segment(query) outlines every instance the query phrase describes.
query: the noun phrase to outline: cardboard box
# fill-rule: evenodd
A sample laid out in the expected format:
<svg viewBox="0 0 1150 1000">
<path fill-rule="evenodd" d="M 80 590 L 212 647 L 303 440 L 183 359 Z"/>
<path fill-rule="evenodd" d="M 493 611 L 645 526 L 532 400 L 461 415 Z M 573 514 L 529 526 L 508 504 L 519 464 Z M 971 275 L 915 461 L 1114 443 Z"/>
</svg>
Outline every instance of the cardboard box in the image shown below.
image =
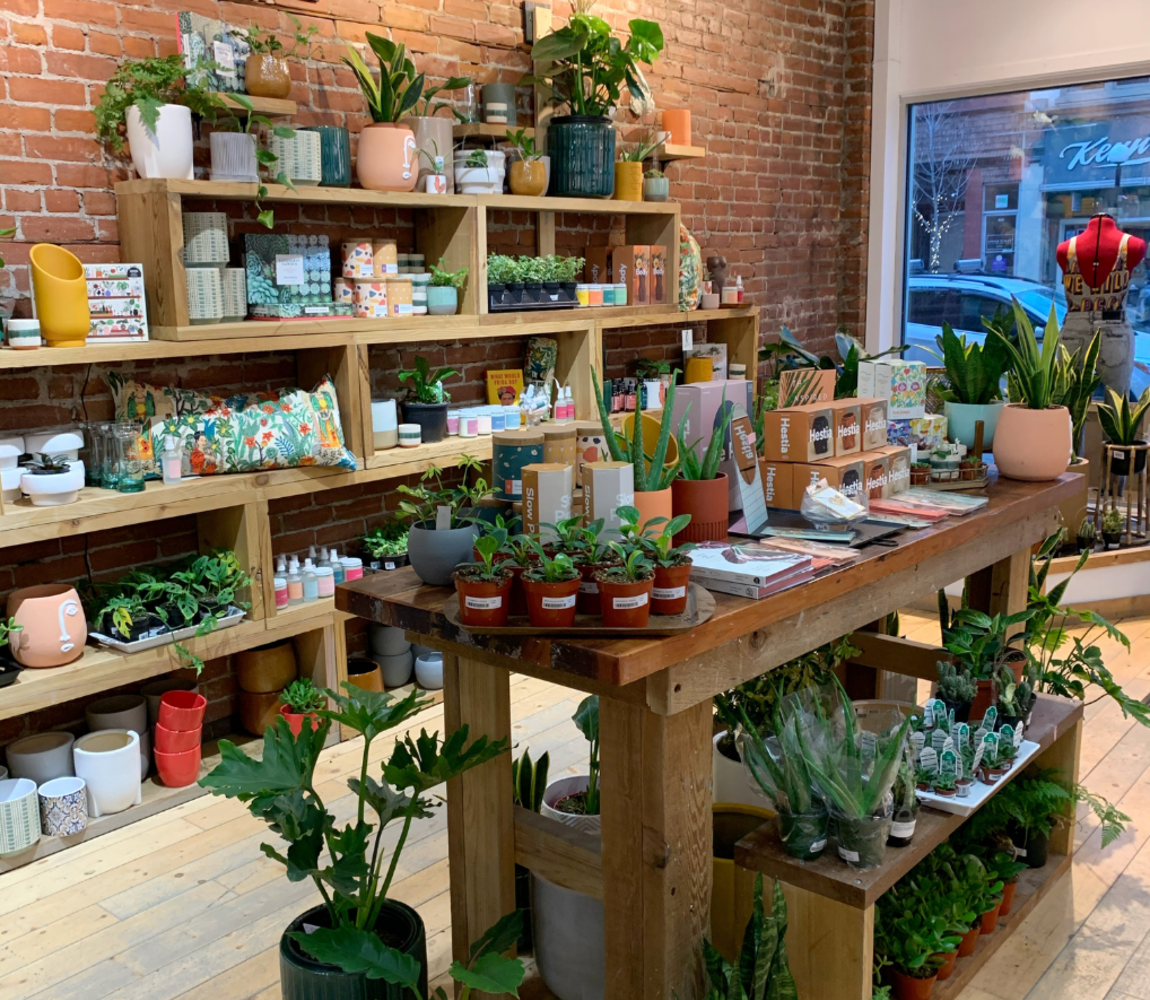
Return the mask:
<svg viewBox="0 0 1150 1000">
<path fill-rule="evenodd" d="M 793 492 L 793 474 L 795 466 L 791 463 L 770 461 L 760 458 L 760 477 L 762 482 L 765 500 L 768 507 L 790 509 Z"/>
<path fill-rule="evenodd" d="M 610 247 L 596 247 L 586 247 L 585 254 L 584 281 L 588 283 L 609 283 L 613 281 L 612 274 L 612 252 Z"/>
<path fill-rule="evenodd" d="M 822 479 L 827 478 L 827 469 L 819 465 L 804 463 L 795 463 L 792 468 L 792 494 L 789 508 L 798 511 L 801 507 L 802 499 L 808 487 L 817 483 Z"/>
<path fill-rule="evenodd" d="M 634 505 L 634 468 L 631 463 L 610 461 L 586 462 L 582 466 L 582 475 L 585 524 L 601 518 L 605 521 L 602 537 L 605 541 L 618 540 L 622 537 L 618 531 L 621 521 L 616 514 L 618 507 Z"/>
<path fill-rule="evenodd" d="M 764 413 L 765 458 L 772 461 L 817 462 L 833 456 L 834 429 L 832 408 L 824 404 L 811 404 Z"/>
<path fill-rule="evenodd" d="M 861 408 L 857 400 L 849 399 L 834 400 L 827 404 L 832 409 L 834 420 L 835 455 L 840 457 L 858 454 L 862 450 L 861 443 Z"/>
<path fill-rule="evenodd" d="M 612 248 L 611 255 L 611 267 L 615 283 L 625 283 L 628 288 L 628 305 L 649 305 L 650 253 L 650 247 L 646 245 L 625 245 Z"/>
<path fill-rule="evenodd" d="M 860 457 L 856 455 L 837 457 L 817 463 L 808 467 L 823 470 L 823 476 L 829 484 L 847 497 L 856 498 L 862 493 L 864 481 L 864 464 Z"/>
<path fill-rule="evenodd" d="M 745 413 L 751 413 L 753 406 L 752 392 L 753 384 L 748 380 L 724 380 L 689 384 L 677 386 L 672 414 L 672 433 L 677 435 L 683 415 L 689 411 L 684 429 L 684 438 L 700 458 L 704 454 L 714 429 L 717 415 L 724 399 L 733 404 L 741 404 Z"/>
<path fill-rule="evenodd" d="M 909 447 L 893 446 L 885 446 L 876 450 L 877 454 L 884 455 L 887 459 L 887 473 L 883 496 L 892 496 L 908 489 L 910 485 L 911 453 Z"/>
<path fill-rule="evenodd" d="M 554 531 L 543 526 L 547 524 L 554 524 L 571 517 L 571 500 L 573 489 L 573 466 L 554 463 L 533 463 L 523 467 L 523 531 L 527 534 L 539 534 L 542 542 L 557 537 Z"/>
<path fill-rule="evenodd" d="M 880 398 L 888 401 L 888 419 L 909 419 L 924 416 L 927 380 L 925 363 L 898 359 L 859 360 L 858 383 L 858 397 L 863 398 Z"/>
<path fill-rule="evenodd" d="M 887 484 L 888 464 L 888 456 L 880 452 L 865 452 L 857 456 L 864 464 L 864 488 L 869 499 L 880 499 L 883 495 Z"/>
<path fill-rule="evenodd" d="M 814 380 L 806 392 L 794 400 L 792 405 L 805 405 L 813 403 L 833 401 L 837 374 L 834 369 L 798 369 L 783 371 L 780 376 L 779 399 L 785 401 L 794 383 L 814 376 Z"/>
<path fill-rule="evenodd" d="M 861 451 L 872 451 L 885 446 L 889 443 L 888 438 L 888 428 L 887 405 L 885 400 L 874 398 L 860 398 L 856 401 L 860 404 L 860 423 L 862 430 Z"/>
<path fill-rule="evenodd" d="M 666 273 L 667 261 L 667 248 L 662 245 L 650 245 L 649 300 L 651 304 L 665 304 L 668 300 Z"/>
</svg>

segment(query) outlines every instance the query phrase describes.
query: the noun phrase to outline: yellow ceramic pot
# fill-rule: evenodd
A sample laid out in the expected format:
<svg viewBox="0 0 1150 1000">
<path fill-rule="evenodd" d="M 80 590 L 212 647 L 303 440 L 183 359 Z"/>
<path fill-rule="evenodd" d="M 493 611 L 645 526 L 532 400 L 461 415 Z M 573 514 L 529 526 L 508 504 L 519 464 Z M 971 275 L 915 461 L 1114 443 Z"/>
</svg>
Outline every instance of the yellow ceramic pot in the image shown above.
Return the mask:
<svg viewBox="0 0 1150 1000">
<path fill-rule="evenodd" d="M 671 420 L 671 415 L 662 411 L 657 415 L 651 412 L 643 412 L 643 443 L 645 456 L 651 454 L 656 446 L 661 429 L 663 416 Z M 678 460 L 678 447 L 674 432 L 674 426 L 669 437 L 665 454 L 664 464 L 668 467 L 675 465 Z M 622 425 L 623 433 L 629 438 L 633 436 L 635 414 L 629 414 L 624 420 Z M 650 461 L 646 459 L 645 464 L 648 471 L 650 467 Z"/>
<path fill-rule="evenodd" d="M 76 256 L 61 247 L 48 244 L 37 244 L 31 249 L 30 256 L 34 299 L 42 337 L 49 347 L 84 347 L 89 332 L 90 320 L 86 281 L 82 264 Z"/>
<path fill-rule="evenodd" d="M 542 196 L 546 190 L 547 184 L 546 167 L 540 160 L 529 161 L 517 160 L 511 164 L 510 173 L 510 186 L 512 193 L 517 195 L 534 196 Z"/>
<path fill-rule="evenodd" d="M 643 171 L 643 166 L 641 162 L 633 161 L 616 161 L 615 166 L 615 185 L 614 200 L 642 201 Z"/>
<path fill-rule="evenodd" d="M 684 383 L 687 384 L 703 382 L 709 382 L 713 380 L 713 360 L 709 357 L 688 357 L 685 364 Z"/>
<path fill-rule="evenodd" d="M 373 123 L 360 132 L 356 167 L 358 180 L 365 189 L 384 191 L 412 191 L 416 185 L 419 166 L 414 134 L 408 126 L 391 123 Z"/>
<path fill-rule="evenodd" d="M 248 95 L 280 99 L 288 97 L 291 87 L 290 71 L 286 59 L 280 58 L 268 53 L 253 53 L 245 60 L 245 83 Z"/>
</svg>

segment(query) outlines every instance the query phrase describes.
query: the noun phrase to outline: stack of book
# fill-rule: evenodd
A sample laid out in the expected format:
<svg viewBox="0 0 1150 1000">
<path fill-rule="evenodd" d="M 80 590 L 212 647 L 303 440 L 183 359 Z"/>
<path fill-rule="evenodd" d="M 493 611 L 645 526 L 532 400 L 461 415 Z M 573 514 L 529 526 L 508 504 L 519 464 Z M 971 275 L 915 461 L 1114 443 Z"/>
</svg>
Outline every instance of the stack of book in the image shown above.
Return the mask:
<svg viewBox="0 0 1150 1000">
<path fill-rule="evenodd" d="M 816 567 L 811 555 L 766 549 L 750 545 L 708 545 L 691 551 L 692 569 L 691 579 L 709 590 L 754 599 L 761 599 L 806 581 L 814 575 Z"/>
</svg>

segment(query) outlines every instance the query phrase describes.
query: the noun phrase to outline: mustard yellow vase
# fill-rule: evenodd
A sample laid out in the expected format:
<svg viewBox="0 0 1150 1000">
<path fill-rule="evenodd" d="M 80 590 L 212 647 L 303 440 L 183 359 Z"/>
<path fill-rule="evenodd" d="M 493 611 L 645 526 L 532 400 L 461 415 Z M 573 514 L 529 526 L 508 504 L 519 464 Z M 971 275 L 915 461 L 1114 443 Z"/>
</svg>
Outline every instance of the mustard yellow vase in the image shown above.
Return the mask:
<svg viewBox="0 0 1150 1000">
<path fill-rule="evenodd" d="M 713 360 L 708 357 L 688 357 L 685 364 L 684 383 L 689 384 L 703 382 L 709 382 L 713 380 Z"/>
<path fill-rule="evenodd" d="M 538 160 L 529 161 L 517 160 L 510 165 L 510 186 L 513 194 L 528 196 L 540 196 L 545 193 L 547 186 L 547 176 L 545 164 Z"/>
<path fill-rule="evenodd" d="M 49 347 L 85 347 L 90 325 L 90 316 L 86 282 L 82 264 L 76 256 L 61 247 L 48 244 L 36 244 L 30 252 L 33 292 L 42 337 Z"/>
<path fill-rule="evenodd" d="M 710 939 L 717 950 L 730 962 L 737 962 L 745 928 L 753 912 L 755 872 L 737 865 L 734 860 L 735 844 L 762 824 L 771 820 L 773 813 L 765 809 L 724 802 L 713 806 L 713 872 Z M 765 879 L 764 896 L 769 908 L 772 889 L 769 879 Z"/>
<path fill-rule="evenodd" d="M 616 161 L 615 166 L 615 187 L 614 200 L 642 201 L 643 163 L 634 161 Z"/>
</svg>

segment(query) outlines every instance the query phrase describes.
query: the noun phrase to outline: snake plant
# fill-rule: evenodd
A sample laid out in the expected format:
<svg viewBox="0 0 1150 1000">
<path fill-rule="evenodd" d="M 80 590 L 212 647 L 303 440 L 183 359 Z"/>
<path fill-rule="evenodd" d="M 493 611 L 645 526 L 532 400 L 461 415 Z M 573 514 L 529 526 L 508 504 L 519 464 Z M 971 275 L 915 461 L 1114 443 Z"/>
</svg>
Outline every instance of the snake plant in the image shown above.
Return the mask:
<svg viewBox="0 0 1150 1000">
<path fill-rule="evenodd" d="M 677 470 L 677 465 L 666 467 L 666 451 L 669 443 L 675 394 L 675 380 L 679 370 L 673 372 L 667 390 L 659 436 L 653 452 L 649 454 L 645 451 L 642 414 L 635 413 L 630 435 L 615 430 L 610 421 L 610 415 L 596 375 L 592 369 L 591 376 L 605 439 L 613 461 L 631 463 L 634 467 L 634 488 L 636 492 L 653 492 L 668 488 L 675 477 Z"/>
</svg>

